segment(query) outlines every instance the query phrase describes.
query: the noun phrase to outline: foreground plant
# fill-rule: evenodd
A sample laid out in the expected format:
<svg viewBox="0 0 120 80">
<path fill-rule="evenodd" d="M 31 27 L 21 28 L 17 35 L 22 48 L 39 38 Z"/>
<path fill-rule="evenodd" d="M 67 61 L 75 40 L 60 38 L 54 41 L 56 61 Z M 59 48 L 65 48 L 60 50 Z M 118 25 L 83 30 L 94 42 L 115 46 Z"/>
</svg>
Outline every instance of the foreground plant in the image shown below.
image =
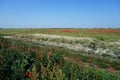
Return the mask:
<svg viewBox="0 0 120 80">
<path fill-rule="evenodd" d="M 77 62 L 69 60 L 69 58 L 66 58 L 66 61 L 63 54 L 64 54 L 64 51 L 60 50 L 62 51 L 57 50 L 57 48 L 52 49 L 50 48 L 45 47 L 45 51 L 43 48 L 32 46 L 32 44 L 27 44 L 23 42 L 8 40 L 4 39 L 3 41 L 1 38 L 0 43 L 0 54 L 1 58 L 0 67 L 0 80 L 119 80 L 120 78 L 118 74 L 110 71 L 112 71 L 112 69 L 110 67 L 108 70 L 95 68 L 90 65 L 87 65 L 80 63 L 80 60 L 77 60 Z M 16 47 L 9 48 L 14 45 Z M 9 45 L 5 44 L 8 43 L 9 43 Z M 18 46 L 20 47 L 22 48 L 18 48 Z M 71 56 L 70 54 L 69 56 Z M 21 44 L 18 44 L 19 43 Z"/>
</svg>

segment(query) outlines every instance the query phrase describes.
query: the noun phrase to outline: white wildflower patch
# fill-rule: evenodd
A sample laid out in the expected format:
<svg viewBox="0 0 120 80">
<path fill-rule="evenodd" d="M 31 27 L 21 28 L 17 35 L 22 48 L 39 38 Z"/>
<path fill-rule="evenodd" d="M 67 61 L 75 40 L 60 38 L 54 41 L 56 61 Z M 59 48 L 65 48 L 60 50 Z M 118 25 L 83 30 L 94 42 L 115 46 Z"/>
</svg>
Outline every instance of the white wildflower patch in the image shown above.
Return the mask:
<svg viewBox="0 0 120 80">
<path fill-rule="evenodd" d="M 116 45 L 120 46 L 120 41 L 116 41 L 114 42 L 110 42 L 109 45 Z"/>
<path fill-rule="evenodd" d="M 37 43 L 41 45 L 52 46 L 60 47 L 71 50 L 76 51 L 82 51 L 84 53 L 93 53 L 97 55 L 108 55 L 112 57 L 118 57 L 116 56 L 120 55 L 120 53 L 119 53 L 120 51 L 116 51 L 114 49 L 112 50 L 109 48 L 103 48 L 105 43 L 105 45 L 107 45 L 111 46 L 112 44 L 112 46 L 116 45 L 120 47 L 120 42 L 112 42 L 108 43 L 103 41 L 95 41 L 95 39 L 94 38 L 84 37 L 78 37 L 62 36 L 55 35 L 41 34 L 28 34 L 30 35 L 26 34 L 28 35 L 24 35 L 8 36 L 4 36 L 4 38 L 12 38 L 16 39 L 25 40 L 31 41 Z M 118 50 L 120 50 L 119 47 Z"/>
</svg>

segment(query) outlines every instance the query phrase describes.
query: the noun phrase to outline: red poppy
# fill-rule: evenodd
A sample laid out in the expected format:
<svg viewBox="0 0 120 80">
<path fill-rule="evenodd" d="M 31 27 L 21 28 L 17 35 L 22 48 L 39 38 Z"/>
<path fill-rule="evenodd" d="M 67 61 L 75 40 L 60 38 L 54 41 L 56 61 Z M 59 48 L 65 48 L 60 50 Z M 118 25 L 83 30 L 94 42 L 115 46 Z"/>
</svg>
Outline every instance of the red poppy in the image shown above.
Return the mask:
<svg viewBox="0 0 120 80">
<path fill-rule="evenodd" d="M 111 67 L 108 67 L 107 70 L 108 71 L 113 73 L 114 71 L 115 73 L 115 69 Z"/>
<path fill-rule="evenodd" d="M 81 63 L 83 61 L 80 60 L 76 60 L 77 63 Z"/>
<path fill-rule="evenodd" d="M 26 72 L 25 76 L 29 78 L 33 75 L 32 74 L 31 72 Z"/>
</svg>

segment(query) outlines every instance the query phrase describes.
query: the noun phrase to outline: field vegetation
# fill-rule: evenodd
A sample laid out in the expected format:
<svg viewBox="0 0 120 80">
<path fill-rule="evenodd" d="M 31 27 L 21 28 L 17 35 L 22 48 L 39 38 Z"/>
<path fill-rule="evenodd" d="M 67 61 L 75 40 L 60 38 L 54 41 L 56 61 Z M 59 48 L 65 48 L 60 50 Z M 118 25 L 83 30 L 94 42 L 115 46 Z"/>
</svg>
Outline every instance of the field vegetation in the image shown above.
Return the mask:
<svg viewBox="0 0 120 80">
<path fill-rule="evenodd" d="M 120 30 L 118 29 L 0 29 L 0 80 L 120 80 L 120 35 Z"/>
<path fill-rule="evenodd" d="M 51 34 L 55 35 L 53 34 L 57 35 L 68 36 L 83 37 L 91 37 L 96 38 L 101 40 L 110 41 L 119 40 L 120 38 L 119 34 L 120 36 L 120 29 L 73 29 L 75 28 L 71 29 L 53 29 L 55 28 L 51 29 L 46 29 L 48 28 L 44 29 L 0 29 L 0 35 L 5 35 L 3 34 L 8 35 L 23 34 L 37 34 L 35 33 L 40 34 L 40 33 L 45 34 L 49 34 L 53 35 Z"/>
</svg>

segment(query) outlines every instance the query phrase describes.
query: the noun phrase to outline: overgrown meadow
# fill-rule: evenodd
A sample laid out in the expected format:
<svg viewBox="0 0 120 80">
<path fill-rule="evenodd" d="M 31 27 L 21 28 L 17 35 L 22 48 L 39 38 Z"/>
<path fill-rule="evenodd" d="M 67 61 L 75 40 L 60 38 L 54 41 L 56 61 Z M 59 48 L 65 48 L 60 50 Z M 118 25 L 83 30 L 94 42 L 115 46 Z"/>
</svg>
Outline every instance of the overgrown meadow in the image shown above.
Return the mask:
<svg viewBox="0 0 120 80">
<path fill-rule="evenodd" d="M 0 29 L 0 80 L 120 80 L 120 30 L 118 29 Z"/>
</svg>

